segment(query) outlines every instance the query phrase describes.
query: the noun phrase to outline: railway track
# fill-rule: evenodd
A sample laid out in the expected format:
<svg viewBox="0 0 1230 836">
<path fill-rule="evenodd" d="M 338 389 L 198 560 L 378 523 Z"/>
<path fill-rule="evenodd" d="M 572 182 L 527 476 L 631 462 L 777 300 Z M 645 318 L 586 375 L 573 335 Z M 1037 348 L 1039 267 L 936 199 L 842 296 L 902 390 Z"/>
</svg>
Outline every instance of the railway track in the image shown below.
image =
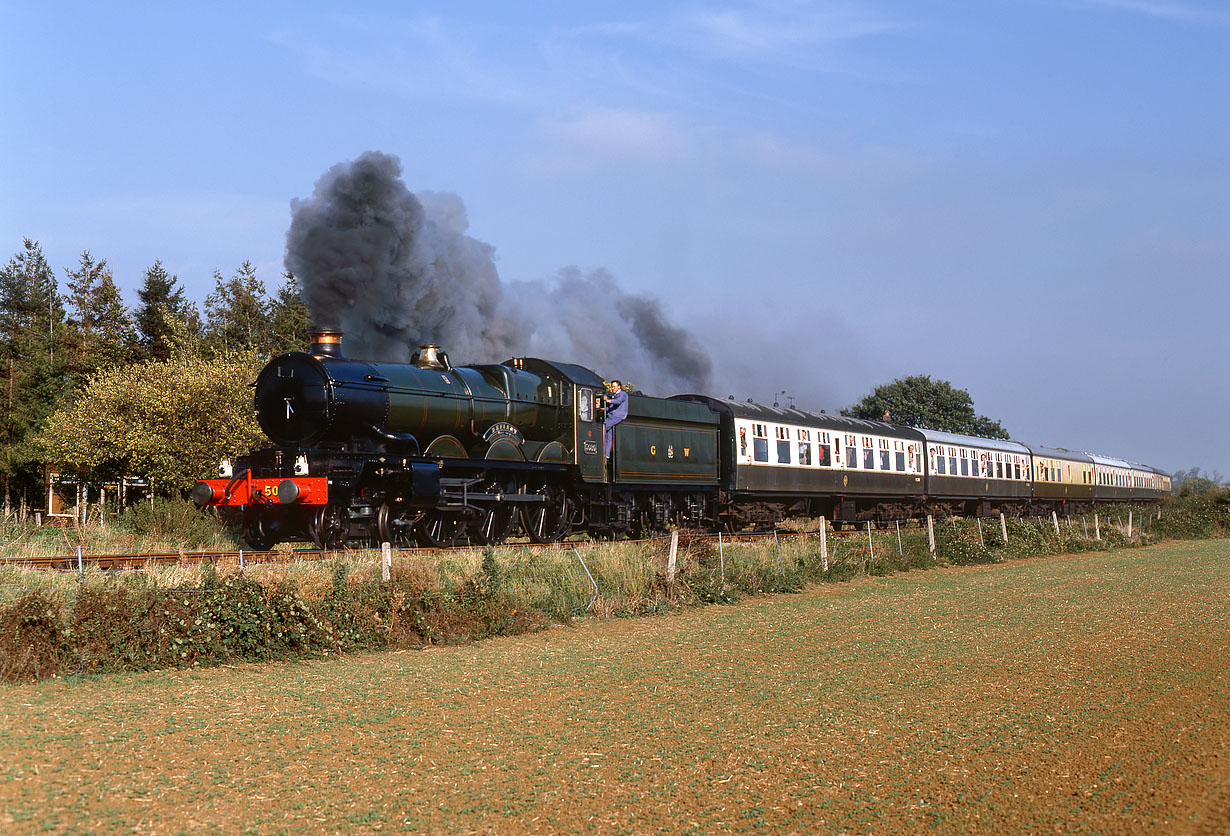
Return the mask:
<svg viewBox="0 0 1230 836">
<path fill-rule="evenodd" d="M 30 555 L 0 555 L 0 566 L 67 571 L 77 571 L 87 566 L 104 570 L 131 570 L 159 566 L 214 564 L 241 566 L 253 563 L 283 563 L 331 559 L 338 552 L 318 549 L 296 549 L 272 551 L 174 551 L 138 553 Z M 774 538 L 774 531 L 726 533 L 722 535 L 725 545 L 749 544 Z M 538 549 L 569 549 L 604 542 L 600 541 L 533 544 L 506 541 L 505 547 L 523 546 Z M 867 528 L 846 528 L 840 531 L 827 531 L 830 540 L 843 540 L 867 537 Z M 681 538 L 685 543 L 698 540 L 712 540 L 716 544 L 719 535 L 707 532 L 681 531 Z M 399 553 L 434 553 L 482 548 L 468 545 L 447 549 L 411 548 L 397 549 Z M 793 531 L 778 530 L 776 534 L 781 540 L 818 535 L 815 530 Z M 357 545 L 348 551 L 379 550 L 379 544 Z M 873 527 L 873 534 L 895 534 L 894 527 Z M 669 535 L 648 539 L 669 542 Z M 917 525 L 902 525 L 902 530 L 917 529 Z"/>
<path fill-rule="evenodd" d="M 133 554 L 103 554 L 20 556 L 0 556 L 0 566 L 71 571 L 87 566 L 106 570 L 139 569 L 154 566 L 183 565 L 197 565 L 206 563 L 242 565 L 246 562 L 259 562 L 264 563 L 322 559 L 329 557 L 331 553 L 317 550 L 288 552 L 282 551 L 256 552 L 245 551 L 168 552 Z"/>
</svg>

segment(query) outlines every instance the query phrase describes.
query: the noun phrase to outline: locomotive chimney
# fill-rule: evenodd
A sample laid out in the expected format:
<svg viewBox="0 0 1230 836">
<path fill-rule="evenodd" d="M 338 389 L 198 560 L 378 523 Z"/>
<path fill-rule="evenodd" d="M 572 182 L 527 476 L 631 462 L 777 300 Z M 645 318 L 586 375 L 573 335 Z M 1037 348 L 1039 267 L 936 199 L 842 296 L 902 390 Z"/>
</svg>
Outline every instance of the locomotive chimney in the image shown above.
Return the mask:
<svg viewBox="0 0 1230 836">
<path fill-rule="evenodd" d="M 326 356 L 338 359 L 342 359 L 341 346 L 341 340 L 343 332 L 335 330 L 315 330 L 309 332 L 309 338 L 310 344 L 309 353 L 317 357 L 322 357 Z"/>
</svg>

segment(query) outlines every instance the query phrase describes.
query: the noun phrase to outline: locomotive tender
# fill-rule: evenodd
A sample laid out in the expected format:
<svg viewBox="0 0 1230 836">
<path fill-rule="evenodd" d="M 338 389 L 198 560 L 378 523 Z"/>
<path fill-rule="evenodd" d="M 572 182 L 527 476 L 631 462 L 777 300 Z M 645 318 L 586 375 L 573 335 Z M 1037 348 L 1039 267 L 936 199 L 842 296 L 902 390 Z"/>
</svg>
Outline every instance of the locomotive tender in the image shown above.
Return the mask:
<svg viewBox="0 0 1230 836">
<path fill-rule="evenodd" d="M 424 346 L 410 364 L 368 363 L 343 357 L 339 332 L 315 332 L 309 350 L 274 357 L 255 382 L 255 414 L 273 445 L 221 466 L 218 478 L 199 481 L 191 494 L 200 507 L 219 507 L 238 517 L 248 546 L 265 550 L 278 541 L 309 537 L 321 548 L 339 548 L 352 538 L 441 547 L 463 539 L 482 544 L 499 542 L 519 531 L 538 543 L 558 540 L 576 530 L 607 537 L 661 530 L 669 523 L 706 528 L 769 524 L 791 515 L 826 515 L 835 525 L 922 515 L 1081 511 L 1097 502 L 1156 501 L 1170 492 L 1170 478 L 1155 468 L 1101 456 L 695 395 L 629 398 L 629 417 L 615 428 L 614 457 L 605 459 L 604 380 L 583 366 L 520 357 L 501 364 L 454 367 L 436 346 Z"/>
</svg>

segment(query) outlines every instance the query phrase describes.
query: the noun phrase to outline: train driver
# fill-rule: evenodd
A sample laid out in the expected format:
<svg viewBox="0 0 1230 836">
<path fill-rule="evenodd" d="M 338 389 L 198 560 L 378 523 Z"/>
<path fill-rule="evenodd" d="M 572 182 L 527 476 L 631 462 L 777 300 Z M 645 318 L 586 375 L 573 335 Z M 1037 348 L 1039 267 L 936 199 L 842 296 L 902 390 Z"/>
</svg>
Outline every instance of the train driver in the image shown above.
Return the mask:
<svg viewBox="0 0 1230 836">
<path fill-rule="evenodd" d="M 622 390 L 622 382 L 614 379 L 611 383 L 612 394 L 608 396 L 605 421 L 606 433 L 606 448 L 605 455 L 609 459 L 612 453 L 615 426 L 624 420 L 628 413 L 628 394 Z"/>
</svg>

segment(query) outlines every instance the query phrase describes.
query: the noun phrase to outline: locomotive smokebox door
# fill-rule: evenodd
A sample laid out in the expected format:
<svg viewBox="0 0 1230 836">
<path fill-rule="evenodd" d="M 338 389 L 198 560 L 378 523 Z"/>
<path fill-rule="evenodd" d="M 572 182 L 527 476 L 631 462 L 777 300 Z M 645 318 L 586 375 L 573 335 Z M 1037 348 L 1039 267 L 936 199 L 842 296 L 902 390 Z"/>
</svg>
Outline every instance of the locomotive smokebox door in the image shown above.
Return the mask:
<svg viewBox="0 0 1230 836">
<path fill-rule="evenodd" d="M 605 445 L 604 430 L 597 401 L 600 394 L 594 389 L 584 386 L 577 386 L 575 399 L 576 433 L 576 447 L 578 464 L 583 478 L 588 481 L 603 481 L 606 477 Z"/>
</svg>

